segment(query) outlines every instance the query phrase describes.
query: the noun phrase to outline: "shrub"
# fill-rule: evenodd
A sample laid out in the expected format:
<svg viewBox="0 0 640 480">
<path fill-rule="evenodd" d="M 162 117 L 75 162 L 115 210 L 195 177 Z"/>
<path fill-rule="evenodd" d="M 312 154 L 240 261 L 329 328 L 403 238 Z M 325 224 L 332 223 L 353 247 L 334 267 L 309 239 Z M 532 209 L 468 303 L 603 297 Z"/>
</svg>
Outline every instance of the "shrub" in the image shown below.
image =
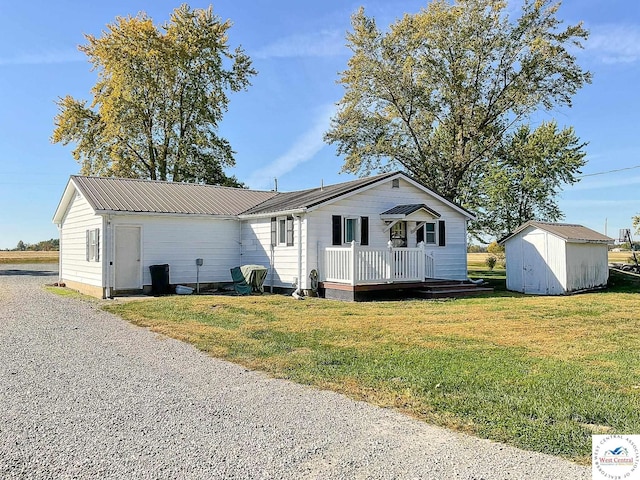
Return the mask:
<svg viewBox="0 0 640 480">
<path fill-rule="evenodd" d="M 489 255 L 485 260 L 485 263 L 490 270 L 493 270 L 497 262 L 497 257 L 493 255 Z"/>
<path fill-rule="evenodd" d="M 488 253 L 495 255 L 504 254 L 505 249 L 504 248 L 504 247 L 499 245 L 496 241 L 493 241 L 492 243 L 488 245 L 487 250 Z"/>
</svg>

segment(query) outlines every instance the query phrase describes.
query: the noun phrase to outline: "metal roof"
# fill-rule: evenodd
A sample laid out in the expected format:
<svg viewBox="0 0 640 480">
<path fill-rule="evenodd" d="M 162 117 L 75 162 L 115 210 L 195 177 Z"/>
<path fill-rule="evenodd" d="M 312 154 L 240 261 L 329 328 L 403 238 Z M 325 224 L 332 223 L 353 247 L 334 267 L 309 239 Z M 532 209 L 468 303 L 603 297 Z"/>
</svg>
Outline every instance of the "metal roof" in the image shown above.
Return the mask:
<svg viewBox="0 0 640 480">
<path fill-rule="evenodd" d="M 327 186 L 292 192 L 259 191 L 237 188 L 197 184 L 107 177 L 72 176 L 54 216 L 54 223 L 60 223 L 75 189 L 79 190 L 96 212 L 115 212 L 233 216 L 244 215 L 265 215 L 304 210 L 321 204 L 390 178 L 401 176 L 440 200 L 450 205 L 464 215 L 472 219 L 474 215 L 462 207 L 450 202 L 402 172 L 395 171 Z M 436 212 L 423 205 L 417 205 L 433 214 L 439 216 Z"/>
<path fill-rule="evenodd" d="M 396 175 L 399 172 L 391 172 L 337 184 L 299 191 L 279 193 L 270 199 L 254 207 L 247 210 L 244 214 L 262 214 L 288 211 L 300 209 L 309 208 L 346 194 L 386 178 Z"/>
<path fill-rule="evenodd" d="M 401 215 L 408 216 L 420 210 L 425 210 L 430 214 L 437 218 L 442 217 L 439 213 L 424 204 L 410 204 L 406 205 L 398 205 L 380 214 L 381 216 L 392 215 Z"/>
<path fill-rule="evenodd" d="M 501 244 L 520 233 L 528 227 L 539 228 L 559 237 L 569 242 L 588 243 L 614 243 L 613 239 L 600 233 L 581 225 L 575 224 L 554 223 L 531 220 L 525 223 L 519 227 L 512 233 L 499 241 Z"/>
<path fill-rule="evenodd" d="M 207 215 L 235 216 L 256 205 L 275 196 L 277 192 L 265 191 L 257 191 L 239 188 L 185 183 L 106 177 L 71 176 L 72 181 L 95 211 Z"/>
</svg>

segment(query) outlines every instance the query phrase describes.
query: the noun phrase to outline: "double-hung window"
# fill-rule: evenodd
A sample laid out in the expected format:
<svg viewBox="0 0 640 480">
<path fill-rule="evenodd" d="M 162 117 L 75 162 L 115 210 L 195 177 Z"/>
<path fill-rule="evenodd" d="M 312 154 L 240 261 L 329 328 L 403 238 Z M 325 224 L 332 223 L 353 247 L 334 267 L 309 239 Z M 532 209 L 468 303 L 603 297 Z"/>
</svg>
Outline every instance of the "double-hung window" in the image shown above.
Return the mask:
<svg viewBox="0 0 640 480">
<path fill-rule="evenodd" d="M 435 222 L 428 222 L 426 223 L 416 231 L 416 243 L 424 242 L 425 244 L 432 245 L 445 246 L 446 244 L 445 222 L 441 220 L 437 223 L 437 228 Z"/>
<path fill-rule="evenodd" d="M 332 215 L 332 245 L 338 245 L 349 244 L 354 241 L 359 243 L 364 246 L 369 244 L 369 217 L 365 216 L 359 217 L 343 217 L 339 215 Z"/>
<path fill-rule="evenodd" d="M 350 243 L 353 241 L 359 242 L 360 240 L 359 221 L 358 217 L 348 217 L 344 219 L 344 243 Z"/>
<path fill-rule="evenodd" d="M 427 244 L 435 244 L 436 242 L 436 234 L 435 223 L 426 223 L 424 226 L 424 242 Z"/>
<path fill-rule="evenodd" d="M 97 229 L 86 230 L 86 261 L 93 262 L 99 262 L 99 246 L 100 228 L 95 228 Z"/>
<path fill-rule="evenodd" d="M 271 218 L 271 237 L 272 245 L 277 246 L 294 246 L 294 220 L 292 216 L 283 216 L 281 217 L 275 217 Z"/>
</svg>

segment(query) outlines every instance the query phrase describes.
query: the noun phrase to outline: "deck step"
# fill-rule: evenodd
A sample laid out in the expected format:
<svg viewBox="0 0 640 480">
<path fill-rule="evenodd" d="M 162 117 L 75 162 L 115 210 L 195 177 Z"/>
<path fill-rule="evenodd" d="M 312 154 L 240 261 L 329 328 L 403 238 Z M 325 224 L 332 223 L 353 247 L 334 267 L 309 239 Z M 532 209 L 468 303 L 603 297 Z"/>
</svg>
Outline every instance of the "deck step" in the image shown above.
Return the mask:
<svg viewBox="0 0 640 480">
<path fill-rule="evenodd" d="M 449 298 L 469 296 L 494 292 L 492 287 L 483 287 L 475 285 L 471 287 L 461 285 L 462 288 L 443 288 L 441 287 L 427 290 L 423 289 L 415 292 L 422 298 Z"/>
</svg>

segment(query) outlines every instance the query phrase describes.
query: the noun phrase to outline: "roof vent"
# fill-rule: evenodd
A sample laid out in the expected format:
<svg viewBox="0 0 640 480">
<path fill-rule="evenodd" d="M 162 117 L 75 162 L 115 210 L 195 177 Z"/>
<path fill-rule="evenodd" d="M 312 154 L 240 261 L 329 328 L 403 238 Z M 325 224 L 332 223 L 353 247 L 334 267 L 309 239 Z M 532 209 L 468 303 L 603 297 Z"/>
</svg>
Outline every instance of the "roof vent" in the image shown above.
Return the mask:
<svg viewBox="0 0 640 480">
<path fill-rule="evenodd" d="M 395 178 L 397 179 L 392 179 L 392 188 L 399 188 L 399 179 Z"/>
</svg>

